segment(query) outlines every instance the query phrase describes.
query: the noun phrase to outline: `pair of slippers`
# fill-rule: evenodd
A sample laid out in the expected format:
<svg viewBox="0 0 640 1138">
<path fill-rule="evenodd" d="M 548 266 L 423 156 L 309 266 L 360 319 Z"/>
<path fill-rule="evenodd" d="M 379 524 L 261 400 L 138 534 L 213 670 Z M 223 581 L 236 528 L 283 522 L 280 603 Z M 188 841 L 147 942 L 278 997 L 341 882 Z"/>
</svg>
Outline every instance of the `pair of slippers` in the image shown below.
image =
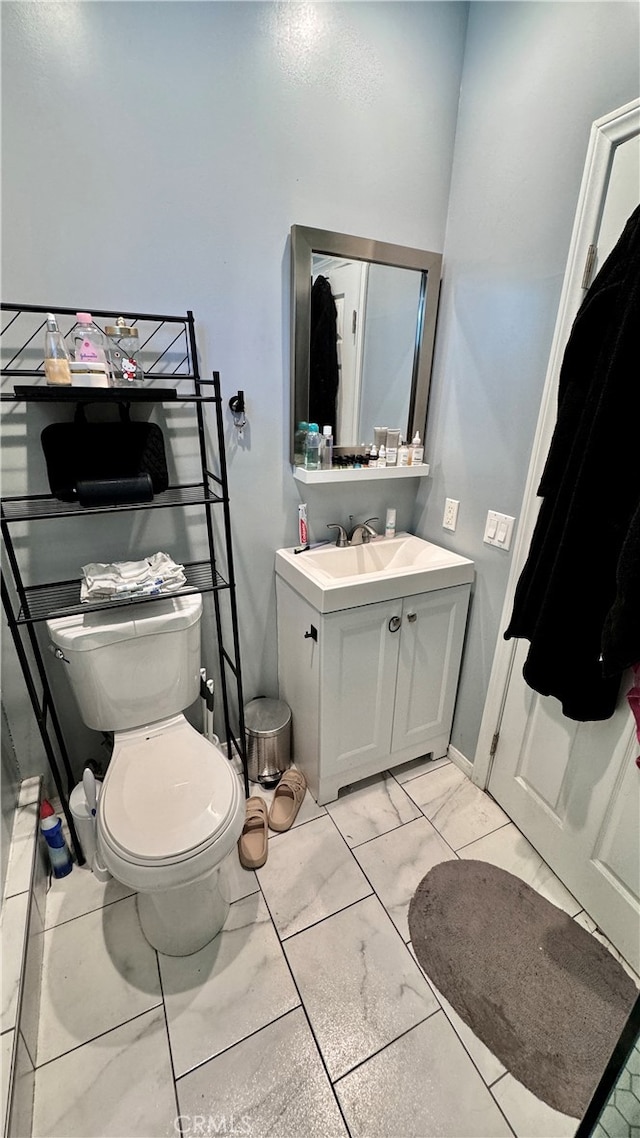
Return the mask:
<svg viewBox="0 0 640 1138">
<path fill-rule="evenodd" d="M 239 859 L 243 867 L 249 869 L 258 869 L 266 863 L 268 849 L 268 829 L 280 832 L 288 830 L 294 822 L 306 792 L 306 781 L 304 775 L 296 769 L 290 769 L 281 778 L 276 788 L 270 811 L 264 799 L 257 796 L 250 797 L 246 803 L 246 815 L 242 834 L 238 842 Z"/>
</svg>

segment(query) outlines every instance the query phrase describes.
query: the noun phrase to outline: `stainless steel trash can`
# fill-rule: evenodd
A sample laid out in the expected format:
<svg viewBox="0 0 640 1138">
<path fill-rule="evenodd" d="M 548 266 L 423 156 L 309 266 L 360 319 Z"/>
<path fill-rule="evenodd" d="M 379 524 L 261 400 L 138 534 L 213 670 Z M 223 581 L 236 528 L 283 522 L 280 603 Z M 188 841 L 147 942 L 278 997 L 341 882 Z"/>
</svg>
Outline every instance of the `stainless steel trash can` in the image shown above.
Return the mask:
<svg viewBox="0 0 640 1138">
<path fill-rule="evenodd" d="M 282 701 L 264 697 L 257 697 L 245 706 L 245 720 L 248 772 L 249 779 L 266 787 L 275 785 L 291 763 L 291 711 L 287 704 Z"/>
</svg>

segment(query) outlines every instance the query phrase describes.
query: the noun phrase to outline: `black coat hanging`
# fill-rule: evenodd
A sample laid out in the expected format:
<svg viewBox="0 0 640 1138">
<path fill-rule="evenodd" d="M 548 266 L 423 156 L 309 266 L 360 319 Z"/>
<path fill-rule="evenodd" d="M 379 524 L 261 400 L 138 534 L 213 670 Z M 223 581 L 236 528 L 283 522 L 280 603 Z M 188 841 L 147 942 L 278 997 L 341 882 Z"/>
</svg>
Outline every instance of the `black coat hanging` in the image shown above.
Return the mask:
<svg viewBox="0 0 640 1138">
<path fill-rule="evenodd" d="M 309 421 L 317 423 L 321 432 L 324 425 L 331 425 L 335 437 L 337 425 L 336 418 L 337 408 L 336 404 L 339 381 L 337 342 L 337 312 L 329 281 L 320 274 L 313 284 L 311 293 L 310 349 L 309 400 Z"/>
<path fill-rule="evenodd" d="M 531 642 L 523 672 L 527 684 L 541 694 L 557 696 L 567 717 L 582 721 L 607 719 L 615 709 L 623 669 L 640 661 L 640 461 L 640 206 L 629 219 L 617 244 L 590 287 L 577 314 L 565 351 L 559 382 L 557 422 L 538 492 L 542 501 L 528 556 L 516 590 L 513 612 L 504 638 L 523 637 Z"/>
</svg>

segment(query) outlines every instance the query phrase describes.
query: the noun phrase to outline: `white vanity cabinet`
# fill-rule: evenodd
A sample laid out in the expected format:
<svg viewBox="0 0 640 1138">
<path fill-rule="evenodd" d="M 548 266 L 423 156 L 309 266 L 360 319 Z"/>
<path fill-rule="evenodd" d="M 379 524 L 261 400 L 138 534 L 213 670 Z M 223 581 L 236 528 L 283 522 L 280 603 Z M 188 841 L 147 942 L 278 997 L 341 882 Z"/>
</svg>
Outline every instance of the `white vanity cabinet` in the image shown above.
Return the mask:
<svg viewBox="0 0 640 1138">
<path fill-rule="evenodd" d="M 431 752 L 437 758 L 447 753 L 470 593 L 469 583 L 322 614 L 277 575 L 279 676 L 280 695 L 292 709 L 294 758 L 307 779 L 312 794 L 320 804 L 334 800 L 342 786 Z"/>
</svg>

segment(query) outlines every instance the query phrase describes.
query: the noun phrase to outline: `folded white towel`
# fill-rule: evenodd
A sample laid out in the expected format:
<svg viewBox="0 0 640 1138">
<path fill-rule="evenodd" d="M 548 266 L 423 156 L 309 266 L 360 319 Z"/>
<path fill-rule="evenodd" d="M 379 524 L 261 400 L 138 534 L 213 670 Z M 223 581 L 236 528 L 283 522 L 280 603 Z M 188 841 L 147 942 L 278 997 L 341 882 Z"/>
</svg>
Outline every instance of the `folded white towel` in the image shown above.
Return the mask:
<svg viewBox="0 0 640 1138">
<path fill-rule="evenodd" d="M 159 552 L 150 557 L 136 562 L 90 563 L 82 567 L 83 579 L 81 586 L 81 602 L 102 599 L 123 599 L 132 597 L 174 592 L 186 584 L 186 577 L 183 566 L 177 563 L 166 554 Z"/>
</svg>

